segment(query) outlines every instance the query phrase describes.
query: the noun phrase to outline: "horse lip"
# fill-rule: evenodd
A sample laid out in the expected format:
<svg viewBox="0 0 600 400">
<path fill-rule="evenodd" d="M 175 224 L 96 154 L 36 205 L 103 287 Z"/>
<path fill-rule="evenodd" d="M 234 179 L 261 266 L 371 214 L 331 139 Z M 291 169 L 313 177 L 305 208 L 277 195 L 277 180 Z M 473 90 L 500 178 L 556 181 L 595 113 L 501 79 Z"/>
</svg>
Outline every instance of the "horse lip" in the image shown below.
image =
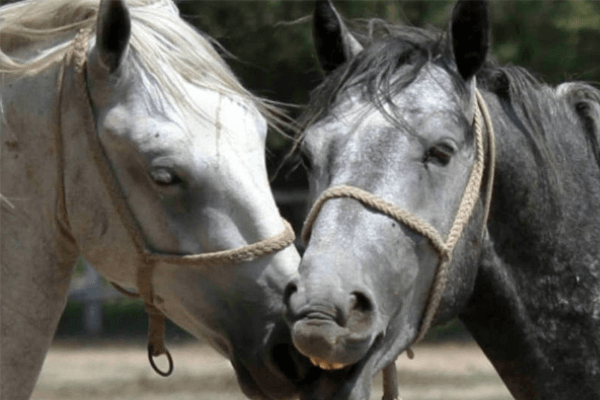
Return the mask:
<svg viewBox="0 0 600 400">
<path fill-rule="evenodd" d="M 288 309 L 286 316 L 286 319 L 291 323 L 292 323 L 304 320 L 325 321 L 335 321 L 339 318 L 337 315 L 324 307 L 320 307 L 315 310 L 315 306 L 308 305 L 302 309 L 301 309 L 296 312 L 292 312 Z"/>
<path fill-rule="evenodd" d="M 316 321 L 321 320 L 328 321 L 335 320 L 335 316 L 329 314 L 325 312 L 319 311 L 312 311 L 307 313 L 300 319 L 309 320 L 314 320 Z"/>
<path fill-rule="evenodd" d="M 353 332 L 344 327 L 339 326 L 336 322 L 330 320 L 317 319 L 299 320 L 293 325 L 292 332 L 292 341 L 297 350 L 306 357 L 309 358 L 312 364 L 324 370 L 337 370 L 356 363 L 360 361 L 369 350 L 373 341 L 373 335 L 369 333 L 359 333 Z"/>
</svg>

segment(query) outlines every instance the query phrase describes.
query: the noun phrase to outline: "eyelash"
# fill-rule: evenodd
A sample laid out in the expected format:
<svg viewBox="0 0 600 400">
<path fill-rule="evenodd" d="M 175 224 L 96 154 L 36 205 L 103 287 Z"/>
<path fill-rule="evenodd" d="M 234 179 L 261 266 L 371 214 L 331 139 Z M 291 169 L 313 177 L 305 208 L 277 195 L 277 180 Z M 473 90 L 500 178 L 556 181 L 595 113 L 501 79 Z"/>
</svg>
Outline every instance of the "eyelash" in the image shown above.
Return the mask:
<svg viewBox="0 0 600 400">
<path fill-rule="evenodd" d="M 448 165 L 451 159 L 455 152 L 454 148 L 452 146 L 442 143 L 431 146 L 424 155 L 423 163 L 428 163 L 433 162 L 439 165 L 444 166 Z"/>
</svg>

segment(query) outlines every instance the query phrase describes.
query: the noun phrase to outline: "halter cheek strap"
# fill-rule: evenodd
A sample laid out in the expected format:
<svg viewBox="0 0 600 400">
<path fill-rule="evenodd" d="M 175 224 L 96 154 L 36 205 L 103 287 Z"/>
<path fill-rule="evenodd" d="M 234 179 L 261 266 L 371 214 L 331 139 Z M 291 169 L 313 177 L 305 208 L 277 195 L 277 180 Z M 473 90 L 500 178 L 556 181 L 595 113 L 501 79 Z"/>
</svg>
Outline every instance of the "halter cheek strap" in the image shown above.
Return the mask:
<svg viewBox="0 0 600 400">
<path fill-rule="evenodd" d="M 482 190 L 485 190 L 482 235 L 487 221 L 490 207 L 495 165 L 495 142 L 493 128 L 487 107 L 483 98 L 477 90 L 476 97 L 477 102 L 473 124 L 475 135 L 476 158 L 455 217 L 447 238 L 444 240 L 440 234 L 433 226 L 407 211 L 375 195 L 357 187 L 343 185 L 331 187 L 323 192 L 313 205 L 306 218 L 301 237 L 306 244 L 309 240 L 313 225 L 326 201 L 338 198 L 350 198 L 397 221 L 428 239 L 433 248 L 438 252 L 438 264 L 425 311 L 418 334 L 412 344 L 414 345 L 422 340 L 432 324 L 439 307 L 449 275 L 449 268 L 454 250 L 463 232 L 471 217 Z M 392 363 L 384 369 L 384 400 L 391 400 L 399 397 L 394 378 L 395 374 L 395 363 Z M 484 150 L 483 129 L 482 118 L 488 135 L 487 182 L 484 189 L 482 181 L 486 164 Z M 413 353 L 409 346 L 407 353 L 409 358 L 413 358 Z"/>
<path fill-rule="evenodd" d="M 85 74 L 85 64 L 87 60 L 87 52 L 91 30 L 80 30 L 66 54 L 62 67 L 62 75 L 71 66 L 76 73 L 74 74 L 76 93 L 68 93 L 72 96 L 77 96 L 81 105 L 81 118 L 85 121 L 83 129 L 87 137 L 94 162 L 110 197 L 119 219 L 133 242 L 139 265 L 136 282 L 138 293 L 129 292 L 113 282 L 112 284 L 119 292 L 133 298 L 140 298 L 144 300 L 149 318 L 148 343 L 148 354 L 151 365 L 162 376 L 169 376 L 173 369 L 173 361 L 164 343 L 164 331 L 165 317 L 155 304 L 152 281 L 153 271 L 159 262 L 181 265 L 200 270 L 209 266 L 217 266 L 234 265 L 255 260 L 262 257 L 273 254 L 291 245 L 295 239 L 294 231 L 289 223 L 283 219 L 284 230 L 278 235 L 248 245 L 233 249 L 199 254 L 185 255 L 158 253 L 148 247 L 140 227 L 131 210 L 105 153 L 94 127 L 94 122 Z M 154 363 L 153 358 L 164 354 L 168 357 L 169 366 L 166 372 L 161 371 Z M 64 226 L 69 227 L 66 210 L 61 209 L 59 218 Z M 64 84 L 64 75 L 59 78 L 59 85 Z M 60 187 L 59 192 L 64 194 L 64 187 Z M 62 153 L 58 156 L 62 161 Z"/>
</svg>

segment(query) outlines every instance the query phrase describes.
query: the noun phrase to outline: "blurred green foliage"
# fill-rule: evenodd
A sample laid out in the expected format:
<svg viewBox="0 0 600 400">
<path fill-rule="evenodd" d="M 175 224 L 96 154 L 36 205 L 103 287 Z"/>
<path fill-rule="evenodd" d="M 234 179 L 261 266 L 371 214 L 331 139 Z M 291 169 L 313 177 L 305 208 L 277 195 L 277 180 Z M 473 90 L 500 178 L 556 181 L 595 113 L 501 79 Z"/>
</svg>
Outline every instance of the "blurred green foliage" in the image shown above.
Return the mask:
<svg viewBox="0 0 600 400">
<path fill-rule="evenodd" d="M 271 0 L 267 1 L 182 1 L 178 3 L 183 15 L 200 29 L 217 39 L 230 51 L 247 65 L 235 62 L 233 66 L 247 85 L 260 92 L 271 94 L 275 99 L 303 104 L 307 97 L 307 91 L 317 83 L 320 75 L 313 56 L 311 30 L 312 1 Z M 502 63 L 510 62 L 530 68 L 551 84 L 574 78 L 596 81 L 600 71 L 600 52 L 597 45 L 600 34 L 600 2 L 593 0 L 570 0 L 556 1 L 541 0 L 537 1 L 490 1 L 490 12 L 492 23 L 492 54 Z M 347 20 L 359 18 L 380 18 L 389 22 L 444 29 L 449 21 L 455 1 L 402 1 L 380 0 L 358 1 L 335 1 L 336 7 Z M 294 81 L 310 87 L 296 91 Z M 313 82 L 303 82 L 307 78 Z"/>
<path fill-rule="evenodd" d="M 313 51 L 311 28 L 312 1 L 275 0 L 253 1 L 179 1 L 178 5 L 184 18 L 211 36 L 237 58 L 227 60 L 244 85 L 258 95 L 276 101 L 301 106 L 288 109 L 293 118 L 300 114 L 302 105 L 306 104 L 310 92 L 322 79 Z M 540 0 L 536 1 L 490 1 L 490 12 L 492 23 L 492 54 L 501 64 L 510 63 L 526 67 L 543 81 L 553 85 L 566 80 L 583 80 L 594 83 L 600 81 L 600 1 L 572 0 L 556 1 Z M 455 1 L 402 1 L 382 0 L 354 1 L 335 1 L 336 7 L 346 20 L 379 18 L 390 22 L 446 29 Z M 269 165 L 273 172 L 290 143 L 279 135 L 270 134 L 268 144 L 270 152 Z M 301 170 L 288 176 L 283 174 L 273 184 L 280 187 L 304 186 L 304 182 Z"/>
<path fill-rule="evenodd" d="M 145 311 L 144 303 L 140 300 L 133 300 L 126 298 L 119 297 L 102 303 L 102 338 L 111 339 L 135 340 L 143 344 L 148 331 L 148 317 Z M 75 338 L 86 336 L 84 325 L 84 304 L 80 301 L 68 301 L 56 331 L 56 337 L 60 339 Z M 192 339 L 192 336 L 167 319 L 165 328 L 166 336 L 171 343 Z"/>
</svg>

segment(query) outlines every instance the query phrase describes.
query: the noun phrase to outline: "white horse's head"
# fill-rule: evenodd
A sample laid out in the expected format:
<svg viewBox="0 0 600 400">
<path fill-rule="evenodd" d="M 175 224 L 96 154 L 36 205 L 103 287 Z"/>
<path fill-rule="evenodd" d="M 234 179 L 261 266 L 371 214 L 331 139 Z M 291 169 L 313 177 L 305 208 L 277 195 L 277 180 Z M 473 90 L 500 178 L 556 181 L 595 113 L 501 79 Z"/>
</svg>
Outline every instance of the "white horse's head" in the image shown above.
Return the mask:
<svg viewBox="0 0 600 400">
<path fill-rule="evenodd" d="M 288 229 L 280 215 L 269 186 L 265 163 L 266 116 L 274 116 L 274 108 L 245 91 L 208 40 L 180 19 L 176 7 L 168 0 L 101 1 L 83 0 L 58 0 L 45 3 L 26 3 L 19 10 L 22 19 L 46 18 L 68 22 L 51 31 L 55 39 L 47 56 L 57 61 L 67 54 L 59 103 L 63 146 L 65 223 L 83 256 L 109 280 L 121 286 L 141 290 L 139 269 L 151 270 L 145 275 L 154 307 L 195 336 L 207 339 L 216 349 L 231 360 L 243 390 L 252 398 L 288 398 L 294 394 L 288 327 L 282 321 L 282 297 L 284 285 L 295 272 L 300 259 L 293 246 L 270 251 L 258 257 L 238 255 L 242 262 L 193 263 L 195 255 L 238 249 L 281 234 Z M 74 96 L 79 91 L 86 93 L 87 100 Z M 81 61 L 68 61 L 81 52 Z M 98 168 L 98 161 L 108 166 L 105 170 Z M 79 73 L 69 63 L 81 66 Z M 89 143 L 98 141 L 98 151 Z M 91 142 L 85 131 L 93 132 Z M 90 33 L 82 41 L 82 32 Z"/>
<path fill-rule="evenodd" d="M 211 45 L 179 20 L 172 10 L 145 7 L 130 21 L 128 10 L 120 1 L 104 1 L 98 16 L 96 39 L 89 55 L 87 69 L 89 90 L 97 133 L 134 217 L 150 248 L 158 252 L 185 255 L 235 249 L 280 234 L 284 227 L 269 187 L 264 159 L 267 124 L 260 111 L 264 104 L 243 90 Z M 281 294 L 286 278 L 295 271 L 298 261 L 296 251 L 291 248 L 279 253 L 236 265 L 218 265 L 199 268 L 162 262 L 155 267 L 152 285 L 157 306 L 177 323 L 198 337 L 207 337 L 216 348 L 232 361 L 241 384 L 248 395 L 279 398 L 290 396 L 292 389 L 282 367 L 287 361 L 287 333 L 281 323 Z M 135 266 L 104 265 L 104 256 L 90 260 L 108 276 L 130 286 L 135 282 Z M 129 247 L 113 242 L 116 251 L 130 252 Z"/>
</svg>

